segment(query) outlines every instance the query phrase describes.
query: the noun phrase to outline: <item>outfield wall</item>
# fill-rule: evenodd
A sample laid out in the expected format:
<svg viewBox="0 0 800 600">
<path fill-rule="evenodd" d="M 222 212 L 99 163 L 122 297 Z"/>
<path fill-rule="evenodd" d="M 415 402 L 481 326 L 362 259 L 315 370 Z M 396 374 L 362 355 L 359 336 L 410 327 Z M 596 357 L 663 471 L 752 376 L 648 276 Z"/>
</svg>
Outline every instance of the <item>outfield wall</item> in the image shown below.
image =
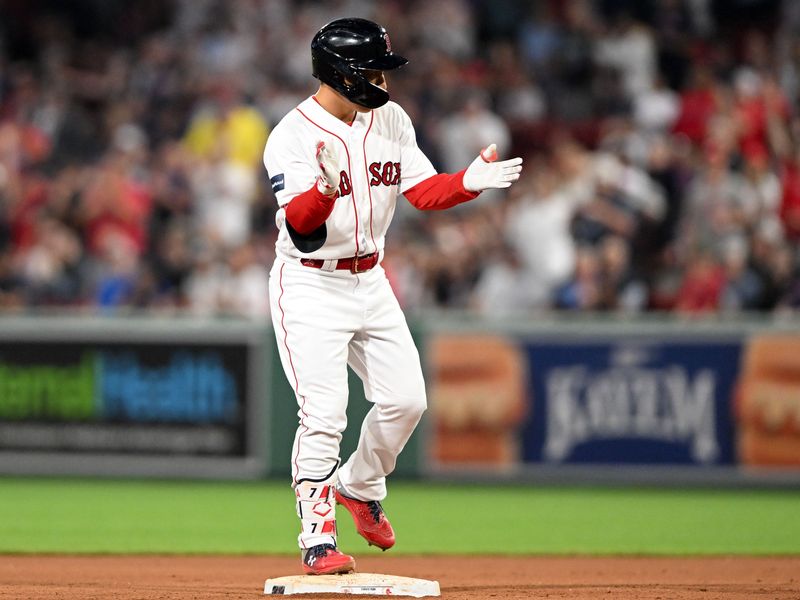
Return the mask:
<svg viewBox="0 0 800 600">
<path fill-rule="evenodd" d="M 398 462 L 397 475 L 460 479 L 590 483 L 605 482 L 663 484 L 800 484 L 800 323 L 784 320 L 627 320 L 578 316 L 553 320 L 489 322 L 449 313 L 411 321 L 426 371 L 430 411 Z M 139 319 L 29 317 L 0 319 L 0 473 L 229 478 L 287 477 L 296 418 L 293 394 L 282 373 L 269 325 L 238 320 Z M 368 409 L 360 382 L 351 372 L 349 426 L 342 444 L 342 457 L 354 450 L 360 421 Z"/>
</svg>

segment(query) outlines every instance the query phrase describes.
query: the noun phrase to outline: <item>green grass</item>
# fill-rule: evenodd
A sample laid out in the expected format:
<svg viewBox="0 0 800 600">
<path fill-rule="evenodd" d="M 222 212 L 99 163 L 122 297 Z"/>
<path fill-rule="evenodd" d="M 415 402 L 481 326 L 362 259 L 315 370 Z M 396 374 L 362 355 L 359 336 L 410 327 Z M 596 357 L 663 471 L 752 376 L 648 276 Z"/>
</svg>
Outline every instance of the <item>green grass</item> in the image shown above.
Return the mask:
<svg viewBox="0 0 800 600">
<path fill-rule="evenodd" d="M 384 505 L 397 531 L 398 541 L 393 553 L 663 554 L 800 554 L 800 491 L 540 488 L 529 486 L 438 485 L 394 481 Z M 265 482 L 245 483 L 136 481 L 69 479 L 0 478 L 0 553 L 294 553 L 297 528 L 293 493 L 286 483 Z M 339 509 L 340 547 L 361 555 L 374 552 L 355 534 L 349 514 Z"/>
</svg>

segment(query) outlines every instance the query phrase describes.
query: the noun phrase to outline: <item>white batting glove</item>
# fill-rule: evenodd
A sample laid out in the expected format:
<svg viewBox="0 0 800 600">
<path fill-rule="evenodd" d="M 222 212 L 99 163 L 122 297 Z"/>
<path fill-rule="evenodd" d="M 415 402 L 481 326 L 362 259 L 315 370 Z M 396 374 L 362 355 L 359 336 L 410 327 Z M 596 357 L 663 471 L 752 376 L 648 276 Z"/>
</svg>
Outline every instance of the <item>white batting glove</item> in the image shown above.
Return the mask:
<svg viewBox="0 0 800 600">
<path fill-rule="evenodd" d="M 519 157 L 497 162 L 497 151 L 496 144 L 491 144 L 481 152 L 465 171 L 463 178 L 463 184 L 465 189 L 472 192 L 479 192 L 486 189 L 509 188 L 514 181 L 519 180 L 523 160 Z"/>
<path fill-rule="evenodd" d="M 317 178 L 316 184 L 319 191 L 325 195 L 331 196 L 335 195 L 339 188 L 340 180 L 339 156 L 335 148 L 326 145 L 325 142 L 319 141 L 316 146 L 316 157 L 320 172 Z"/>
</svg>

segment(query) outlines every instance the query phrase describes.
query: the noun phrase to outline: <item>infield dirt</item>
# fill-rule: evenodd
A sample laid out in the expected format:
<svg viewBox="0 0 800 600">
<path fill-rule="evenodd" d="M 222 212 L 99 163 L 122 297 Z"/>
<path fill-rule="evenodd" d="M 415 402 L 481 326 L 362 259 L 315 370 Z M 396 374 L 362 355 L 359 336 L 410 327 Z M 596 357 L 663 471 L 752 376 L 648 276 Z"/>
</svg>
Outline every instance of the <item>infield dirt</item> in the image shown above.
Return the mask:
<svg viewBox="0 0 800 600">
<path fill-rule="evenodd" d="M 685 558 L 623 557 L 503 557 L 491 556 L 449 557 L 370 556 L 357 559 L 359 571 L 385 573 L 439 580 L 443 599 L 466 600 L 493 598 L 515 600 L 538 598 L 672 600 L 695 599 L 800 599 L 800 557 L 707 557 Z M 78 556 L 0 555 L 0 598 L 28 600 L 139 600 L 254 599 L 263 596 L 264 579 L 299 573 L 299 560 L 289 557 L 263 556 Z M 305 598 L 343 598 L 339 596 L 313 595 Z"/>
</svg>

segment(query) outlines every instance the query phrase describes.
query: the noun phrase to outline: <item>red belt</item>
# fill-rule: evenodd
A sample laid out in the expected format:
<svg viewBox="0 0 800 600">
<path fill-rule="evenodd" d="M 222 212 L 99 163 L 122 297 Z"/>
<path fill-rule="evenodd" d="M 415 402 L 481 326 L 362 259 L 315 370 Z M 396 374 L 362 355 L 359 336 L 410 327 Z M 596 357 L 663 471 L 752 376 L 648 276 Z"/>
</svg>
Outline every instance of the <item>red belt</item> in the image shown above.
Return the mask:
<svg viewBox="0 0 800 600">
<path fill-rule="evenodd" d="M 340 259 L 336 263 L 335 270 L 348 270 L 352 273 L 362 273 L 370 270 L 377 265 L 380 253 L 376 252 L 371 254 Z M 325 262 L 323 259 L 301 259 L 300 263 L 305 266 L 315 268 L 322 268 Z"/>
</svg>

